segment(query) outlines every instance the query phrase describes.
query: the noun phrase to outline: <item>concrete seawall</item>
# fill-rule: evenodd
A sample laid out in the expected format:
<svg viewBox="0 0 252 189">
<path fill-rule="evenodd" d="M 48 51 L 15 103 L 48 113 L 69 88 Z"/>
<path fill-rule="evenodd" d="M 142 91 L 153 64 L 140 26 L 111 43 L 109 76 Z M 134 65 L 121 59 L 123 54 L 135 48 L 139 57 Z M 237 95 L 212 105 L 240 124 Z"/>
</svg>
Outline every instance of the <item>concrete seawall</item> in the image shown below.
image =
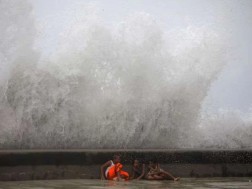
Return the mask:
<svg viewBox="0 0 252 189">
<path fill-rule="evenodd" d="M 121 154 L 124 169 L 130 171 L 130 165 L 135 157 L 136 158 L 146 161 L 155 157 L 160 163 L 162 168 L 168 170 L 176 176 L 185 177 L 219 177 L 252 176 L 252 150 L 236 150 L 230 151 L 208 150 L 143 150 L 133 149 L 131 150 L 0 150 L 0 180 L 24 180 L 47 179 L 73 179 L 77 178 L 86 179 L 96 179 L 100 177 L 100 165 L 109 160 L 110 160 L 113 154 Z"/>
</svg>

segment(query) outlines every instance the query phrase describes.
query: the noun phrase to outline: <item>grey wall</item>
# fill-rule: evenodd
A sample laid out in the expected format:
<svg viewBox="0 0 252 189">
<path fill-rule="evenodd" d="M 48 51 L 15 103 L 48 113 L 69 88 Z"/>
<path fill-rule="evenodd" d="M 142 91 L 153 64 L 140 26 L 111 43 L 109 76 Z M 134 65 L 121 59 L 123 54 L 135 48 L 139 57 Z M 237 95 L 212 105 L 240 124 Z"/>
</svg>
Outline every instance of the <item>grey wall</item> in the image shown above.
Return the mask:
<svg viewBox="0 0 252 189">
<path fill-rule="evenodd" d="M 159 151 L 161 150 L 119 150 L 113 151 L 105 150 L 101 151 L 93 150 L 79 150 L 41 151 L 31 150 L 29 151 L 0 151 L 0 180 L 26 180 L 49 179 L 96 179 L 100 178 L 100 166 L 107 161 L 110 160 L 113 154 L 121 154 L 122 163 L 125 170 L 130 172 L 133 159 L 136 158 L 146 162 L 151 159 L 156 158 L 160 163 L 162 168 L 169 171 L 176 176 L 185 177 L 219 177 L 252 176 L 252 151 L 212 151 L 196 150 L 192 151 L 174 150 L 167 151 L 167 150 Z"/>
</svg>

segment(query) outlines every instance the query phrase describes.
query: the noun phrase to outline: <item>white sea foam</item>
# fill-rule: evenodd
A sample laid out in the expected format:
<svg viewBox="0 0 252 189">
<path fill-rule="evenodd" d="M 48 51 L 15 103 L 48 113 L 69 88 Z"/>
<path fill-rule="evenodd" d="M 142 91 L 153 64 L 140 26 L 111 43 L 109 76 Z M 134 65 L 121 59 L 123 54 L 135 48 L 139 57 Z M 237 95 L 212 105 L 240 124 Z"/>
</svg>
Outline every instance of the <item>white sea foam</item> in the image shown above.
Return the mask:
<svg viewBox="0 0 252 189">
<path fill-rule="evenodd" d="M 182 148 L 205 147 L 234 146 L 229 140 L 235 140 L 233 136 L 222 139 L 230 130 L 225 118 L 223 122 L 221 116 L 200 119 L 201 106 L 211 84 L 216 78 L 225 64 L 225 57 L 226 39 L 219 30 L 210 31 L 208 27 L 198 27 L 190 26 L 185 29 L 164 31 L 155 18 L 148 14 L 143 12 L 131 14 L 124 20 L 116 25 L 109 25 L 100 17 L 94 6 L 87 6 L 73 13 L 77 19 L 73 22 L 69 22 L 68 27 L 61 34 L 61 42 L 52 56 L 41 59 L 38 52 L 34 52 L 34 42 L 36 38 L 36 25 L 32 13 L 32 9 L 27 1 L 0 1 L 0 33 L 1 45 L 0 58 L 1 64 L 0 75 L 0 106 L 0 148 Z M 243 121 L 238 122 L 234 126 L 244 135 L 252 127 L 241 128 Z M 224 124 L 226 129 L 222 134 L 214 129 Z M 251 139 L 248 138 L 235 146 L 240 147 L 247 144 Z"/>
</svg>

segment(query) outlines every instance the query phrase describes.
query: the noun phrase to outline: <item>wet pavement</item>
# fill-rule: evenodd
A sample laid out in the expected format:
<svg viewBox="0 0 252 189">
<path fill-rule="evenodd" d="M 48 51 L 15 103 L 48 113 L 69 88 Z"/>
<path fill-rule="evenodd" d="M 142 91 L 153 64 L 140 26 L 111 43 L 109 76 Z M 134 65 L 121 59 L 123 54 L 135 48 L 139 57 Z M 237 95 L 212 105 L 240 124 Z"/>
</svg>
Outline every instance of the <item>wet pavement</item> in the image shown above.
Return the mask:
<svg viewBox="0 0 252 189">
<path fill-rule="evenodd" d="M 182 178 L 179 182 L 169 181 L 147 181 L 143 180 L 141 181 L 119 182 L 110 181 L 92 180 L 52 180 L 22 181 L 0 182 L 0 189 L 75 189 L 101 189 L 110 188 L 117 189 L 115 188 L 126 189 L 252 189 L 252 178 L 246 178 L 242 177 L 238 178 L 205 178 L 204 179 L 200 178 Z"/>
</svg>

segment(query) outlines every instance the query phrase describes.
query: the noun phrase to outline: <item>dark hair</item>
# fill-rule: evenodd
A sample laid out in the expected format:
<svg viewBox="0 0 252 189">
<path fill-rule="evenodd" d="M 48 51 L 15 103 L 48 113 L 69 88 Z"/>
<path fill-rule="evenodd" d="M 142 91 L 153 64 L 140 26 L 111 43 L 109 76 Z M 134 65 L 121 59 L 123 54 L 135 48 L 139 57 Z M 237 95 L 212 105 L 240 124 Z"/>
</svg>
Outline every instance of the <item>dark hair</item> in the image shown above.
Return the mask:
<svg viewBox="0 0 252 189">
<path fill-rule="evenodd" d="M 119 154 L 114 154 L 113 157 L 113 159 L 116 159 L 118 156 L 120 159 L 121 155 Z"/>
<path fill-rule="evenodd" d="M 151 162 L 155 164 L 159 162 L 158 161 L 157 158 L 153 158 L 148 161 Z"/>
<path fill-rule="evenodd" d="M 145 159 L 140 159 L 137 158 L 133 159 L 132 163 L 133 165 L 135 161 L 138 161 L 140 165 L 141 164 L 147 164 L 149 162 Z"/>
<path fill-rule="evenodd" d="M 140 164 L 140 160 L 135 158 L 135 160 L 134 158 L 132 163 L 133 165 L 135 161 L 138 161 Z"/>
</svg>

